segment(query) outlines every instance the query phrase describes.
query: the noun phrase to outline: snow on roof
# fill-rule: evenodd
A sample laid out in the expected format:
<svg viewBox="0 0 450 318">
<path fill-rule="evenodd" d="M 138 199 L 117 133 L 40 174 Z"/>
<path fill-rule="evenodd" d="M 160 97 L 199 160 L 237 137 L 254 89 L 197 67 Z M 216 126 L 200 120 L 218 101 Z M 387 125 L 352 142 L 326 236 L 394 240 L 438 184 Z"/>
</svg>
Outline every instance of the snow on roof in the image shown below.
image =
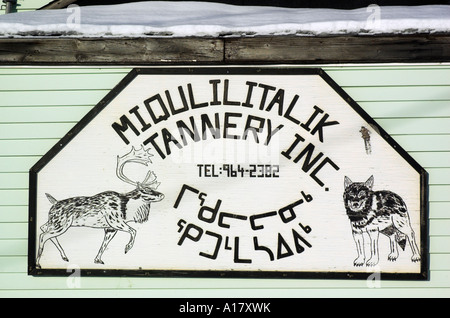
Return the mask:
<svg viewBox="0 0 450 318">
<path fill-rule="evenodd" d="M 73 6 L 66 9 L 14 13 L 0 16 L 0 36 L 5 37 L 42 36 L 97 37 L 143 37 L 147 36 L 184 37 L 190 36 L 203 37 L 277 35 L 293 35 L 302 36 L 352 34 L 395 34 L 450 33 L 450 5 L 402 6 L 390 6 L 380 7 L 375 5 L 353 10 L 290 8 L 259 6 L 241 6 L 203 2 L 193 2 L 148 1 L 114 5 L 92 6 L 81 7 Z"/>
</svg>

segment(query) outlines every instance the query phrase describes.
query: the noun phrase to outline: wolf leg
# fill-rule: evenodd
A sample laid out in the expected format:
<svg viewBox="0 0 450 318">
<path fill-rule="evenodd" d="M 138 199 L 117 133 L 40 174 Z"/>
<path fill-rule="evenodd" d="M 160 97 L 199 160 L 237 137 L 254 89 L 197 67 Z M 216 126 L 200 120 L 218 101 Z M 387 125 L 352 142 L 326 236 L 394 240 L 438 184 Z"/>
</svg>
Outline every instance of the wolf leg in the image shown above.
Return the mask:
<svg viewBox="0 0 450 318">
<path fill-rule="evenodd" d="M 367 261 L 366 265 L 369 266 L 373 266 L 377 265 L 379 260 L 378 245 L 379 232 L 378 229 L 369 229 L 368 232 L 370 239 L 371 258 Z"/>
<path fill-rule="evenodd" d="M 399 255 L 397 246 L 396 235 L 394 232 L 393 234 L 389 235 L 390 243 L 390 253 L 388 256 L 388 260 L 391 261 L 396 261 Z"/>
<path fill-rule="evenodd" d="M 356 246 L 357 253 L 357 257 L 354 261 L 354 266 L 363 266 L 365 262 L 364 247 L 364 241 L 362 231 L 360 230 L 353 229 L 353 235 Z"/>
<path fill-rule="evenodd" d="M 417 262 L 421 260 L 420 254 L 415 239 L 415 235 L 412 229 L 411 230 L 408 235 L 406 232 L 405 235 L 407 236 L 411 247 L 412 253 L 411 261 L 413 262 Z"/>
<path fill-rule="evenodd" d="M 400 215 L 396 214 L 394 215 L 393 216 L 393 222 L 395 227 L 402 233 L 407 237 L 411 247 L 412 253 L 411 261 L 413 262 L 417 262 L 421 259 L 419 250 L 416 243 L 415 238 L 415 234 L 411 227 L 409 218 L 407 214 L 405 215 Z"/>
</svg>

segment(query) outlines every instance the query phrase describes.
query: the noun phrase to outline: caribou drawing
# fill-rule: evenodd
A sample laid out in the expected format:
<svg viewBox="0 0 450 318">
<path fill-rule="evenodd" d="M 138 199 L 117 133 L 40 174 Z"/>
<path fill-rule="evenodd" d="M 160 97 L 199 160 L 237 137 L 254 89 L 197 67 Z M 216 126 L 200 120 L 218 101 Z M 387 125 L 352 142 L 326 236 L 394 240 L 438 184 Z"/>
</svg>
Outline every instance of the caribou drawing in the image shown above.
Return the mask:
<svg viewBox="0 0 450 318">
<path fill-rule="evenodd" d="M 69 261 L 57 238 L 64 233 L 71 227 L 86 227 L 104 229 L 104 239 L 94 260 L 95 264 L 104 264 L 102 257 L 103 253 L 118 231 L 123 231 L 130 234 L 130 239 L 125 248 L 125 254 L 133 247 L 137 231 L 127 223 L 131 222 L 142 223 L 148 220 L 151 202 L 158 202 L 164 199 L 164 194 L 156 191 L 159 184 L 156 174 L 149 168 L 143 182 L 133 181 L 124 174 L 124 166 L 128 163 L 133 162 L 148 166 L 153 162 L 149 159 L 152 155 L 143 146 L 137 150 L 133 147 L 130 152 L 121 157 L 117 155 L 116 175 L 120 180 L 137 187 L 128 193 L 120 193 L 112 191 L 107 191 L 91 196 L 81 196 L 58 200 L 46 192 L 46 196 L 52 205 L 49 211 L 48 220 L 41 228 L 42 232 L 39 238 L 39 245 L 36 260 L 36 267 L 40 268 L 39 261 L 42 255 L 45 243 L 49 240 L 55 245 L 64 261 Z"/>
</svg>

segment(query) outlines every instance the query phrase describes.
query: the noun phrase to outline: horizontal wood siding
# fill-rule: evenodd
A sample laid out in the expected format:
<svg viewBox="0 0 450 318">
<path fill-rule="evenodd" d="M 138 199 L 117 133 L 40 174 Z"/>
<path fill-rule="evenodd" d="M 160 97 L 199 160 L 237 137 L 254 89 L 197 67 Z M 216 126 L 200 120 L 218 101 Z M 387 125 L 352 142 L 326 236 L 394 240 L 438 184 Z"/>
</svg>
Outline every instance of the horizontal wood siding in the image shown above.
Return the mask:
<svg viewBox="0 0 450 318">
<path fill-rule="evenodd" d="M 289 35 L 285 36 L 267 36 L 245 37 L 226 36 L 214 38 L 206 37 L 184 37 L 178 38 L 169 36 L 129 38 L 124 37 L 112 38 L 77 38 L 52 36 L 46 37 L 0 38 L 0 65 L 105 65 L 142 65 L 159 64 L 163 65 L 182 64 L 209 64 L 216 63 L 239 64 L 265 64 L 269 63 L 292 64 L 383 63 L 431 63 L 450 62 L 450 35 L 445 34 L 357 35 L 322 36 L 314 37 Z"/>
<path fill-rule="evenodd" d="M 17 0 L 17 2 L 15 10 L 16 12 L 20 12 L 33 11 L 43 6 L 49 2 L 51 2 L 47 0 Z M 2 10 L 0 10 L 0 15 L 5 13 L 5 6 L 3 2 L 2 3 Z"/>
<path fill-rule="evenodd" d="M 49 297 L 129 296 L 134 297 L 280 297 L 362 296 L 373 297 L 450 297 L 450 65 L 377 65 L 373 66 L 330 66 L 324 68 L 331 77 L 373 117 L 406 150 L 429 172 L 430 190 L 430 281 L 381 281 L 379 288 L 369 288 L 366 280 L 294 280 L 272 279 L 199 279 L 177 278 L 81 278 L 79 288 L 72 288 L 66 277 L 32 277 L 27 275 L 28 170 L 116 84 L 127 74 L 130 68 L 14 67 L 0 68 L 0 297 L 36 296 Z"/>
</svg>

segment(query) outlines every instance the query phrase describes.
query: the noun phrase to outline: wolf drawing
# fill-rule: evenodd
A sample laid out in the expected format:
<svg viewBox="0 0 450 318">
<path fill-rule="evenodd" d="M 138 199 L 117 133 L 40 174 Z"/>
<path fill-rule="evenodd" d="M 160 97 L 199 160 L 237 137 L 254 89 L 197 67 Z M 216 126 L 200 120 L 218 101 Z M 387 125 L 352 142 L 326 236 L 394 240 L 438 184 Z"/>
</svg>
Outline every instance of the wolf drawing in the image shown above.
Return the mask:
<svg viewBox="0 0 450 318">
<path fill-rule="evenodd" d="M 404 250 L 408 241 L 412 251 L 411 261 L 416 262 L 420 261 L 420 253 L 416 243 L 414 231 L 412 230 L 406 204 L 400 196 L 390 191 L 373 191 L 374 176 L 372 176 L 365 182 L 352 182 L 347 176 L 343 179 L 345 188 L 343 197 L 347 215 L 351 223 L 352 232 L 356 245 L 357 253 L 357 257 L 354 261 L 354 266 L 375 266 L 379 262 L 378 244 L 379 232 L 389 237 L 390 241 L 390 252 L 388 256 L 388 261 L 396 261 L 398 257 L 398 245 Z M 370 239 L 370 252 L 367 262 L 364 250 L 364 242 L 363 233 L 367 233 Z"/>
</svg>

